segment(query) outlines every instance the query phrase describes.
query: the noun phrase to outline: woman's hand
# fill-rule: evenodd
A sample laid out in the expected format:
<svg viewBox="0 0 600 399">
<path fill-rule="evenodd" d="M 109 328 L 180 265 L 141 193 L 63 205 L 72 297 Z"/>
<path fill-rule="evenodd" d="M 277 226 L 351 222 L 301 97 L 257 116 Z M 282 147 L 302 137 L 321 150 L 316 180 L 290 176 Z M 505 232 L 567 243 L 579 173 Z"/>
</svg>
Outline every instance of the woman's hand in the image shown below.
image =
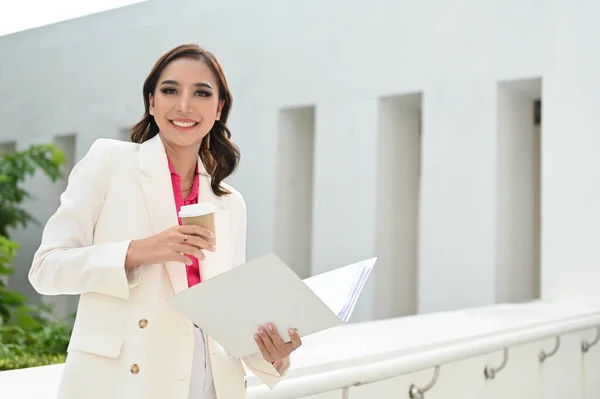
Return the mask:
<svg viewBox="0 0 600 399">
<path fill-rule="evenodd" d="M 132 241 L 128 250 L 125 263 L 125 269 L 144 264 L 153 264 L 171 261 L 184 263 L 188 265 L 192 265 L 192 260 L 186 255 L 190 255 L 200 260 L 205 258 L 202 250 L 214 251 L 215 247 L 207 240 L 214 237 L 213 233 L 209 229 L 194 225 L 184 225 L 170 228 L 156 235 L 144 239 Z"/>
<path fill-rule="evenodd" d="M 257 343 L 263 357 L 267 361 L 272 363 L 279 372 L 281 367 L 287 360 L 287 359 L 292 352 L 302 345 L 302 342 L 298 334 L 295 329 L 290 329 L 289 334 L 292 342 L 284 342 L 273 324 L 268 323 L 268 333 L 266 327 L 261 326 L 255 336 L 255 340 Z"/>
</svg>

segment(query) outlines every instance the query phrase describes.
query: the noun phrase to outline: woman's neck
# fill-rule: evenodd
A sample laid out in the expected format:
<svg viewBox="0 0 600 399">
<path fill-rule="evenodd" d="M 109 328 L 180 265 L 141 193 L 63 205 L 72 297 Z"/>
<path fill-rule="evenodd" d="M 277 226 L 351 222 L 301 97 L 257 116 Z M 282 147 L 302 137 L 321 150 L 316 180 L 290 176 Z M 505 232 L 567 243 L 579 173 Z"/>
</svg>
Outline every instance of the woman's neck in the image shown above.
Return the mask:
<svg viewBox="0 0 600 399">
<path fill-rule="evenodd" d="M 181 178 L 182 182 L 188 183 L 193 181 L 197 170 L 198 153 L 195 149 L 183 148 L 178 148 L 176 149 L 168 145 L 165 145 L 166 153 L 174 169 Z"/>
</svg>

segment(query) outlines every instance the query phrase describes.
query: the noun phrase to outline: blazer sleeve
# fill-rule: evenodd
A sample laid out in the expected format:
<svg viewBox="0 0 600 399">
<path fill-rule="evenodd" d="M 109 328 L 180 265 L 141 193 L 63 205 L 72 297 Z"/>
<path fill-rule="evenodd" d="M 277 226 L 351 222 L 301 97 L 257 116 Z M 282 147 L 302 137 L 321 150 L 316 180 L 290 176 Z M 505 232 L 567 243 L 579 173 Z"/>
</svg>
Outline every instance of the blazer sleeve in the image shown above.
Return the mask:
<svg viewBox="0 0 600 399">
<path fill-rule="evenodd" d="M 108 190 L 110 175 L 112 142 L 105 139 L 95 141 L 86 155 L 74 167 L 69 177 L 67 187 L 60 199 L 60 205 L 54 215 L 50 217 L 44 229 L 40 247 L 35 253 L 28 277 L 31 284 L 38 293 L 45 295 L 78 294 L 93 292 L 125 299 L 129 298 L 129 286 L 124 263 L 130 241 L 113 243 L 103 243 L 94 245 L 94 230 Z"/>
<path fill-rule="evenodd" d="M 246 243 L 247 215 L 246 204 L 241 194 L 234 192 L 235 204 L 232 208 L 234 209 L 237 226 L 234 239 L 233 252 L 234 266 L 238 266 L 246 262 Z M 241 359 L 248 368 L 266 385 L 271 389 L 276 386 L 281 379 L 285 376 L 290 365 L 289 357 L 287 360 L 283 372 L 280 374 L 271 363 L 265 360 L 262 356 L 260 352 L 247 356 Z"/>
</svg>

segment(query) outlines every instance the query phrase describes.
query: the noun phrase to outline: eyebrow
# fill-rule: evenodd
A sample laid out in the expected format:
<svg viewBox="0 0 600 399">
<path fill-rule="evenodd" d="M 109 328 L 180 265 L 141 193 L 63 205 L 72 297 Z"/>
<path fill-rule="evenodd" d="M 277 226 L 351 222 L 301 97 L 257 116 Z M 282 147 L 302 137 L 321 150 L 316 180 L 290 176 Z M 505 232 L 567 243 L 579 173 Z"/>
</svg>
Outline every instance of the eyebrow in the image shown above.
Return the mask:
<svg viewBox="0 0 600 399">
<path fill-rule="evenodd" d="M 196 87 L 203 87 L 211 89 L 213 89 L 211 85 L 205 82 L 200 82 L 193 85 Z M 179 86 L 179 84 L 177 81 L 171 80 L 166 80 L 162 82 L 161 85 L 169 84 L 177 86 Z"/>
</svg>

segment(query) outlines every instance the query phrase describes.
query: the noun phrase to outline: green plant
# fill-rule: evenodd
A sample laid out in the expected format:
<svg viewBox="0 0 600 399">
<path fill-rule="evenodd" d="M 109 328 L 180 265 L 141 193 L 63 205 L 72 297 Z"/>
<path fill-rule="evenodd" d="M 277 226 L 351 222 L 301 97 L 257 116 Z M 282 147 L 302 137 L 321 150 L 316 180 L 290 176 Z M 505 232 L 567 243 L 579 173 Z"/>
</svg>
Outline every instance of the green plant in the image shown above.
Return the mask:
<svg viewBox="0 0 600 399">
<path fill-rule="evenodd" d="M 51 310 L 48 306 L 34 306 L 27 303 L 27 298 L 20 293 L 9 290 L 4 280 L 13 273 L 11 263 L 19 248 L 19 244 L 9 238 L 9 230 L 16 227 L 25 227 L 30 223 L 38 223 L 24 207 L 24 202 L 32 196 L 22 188 L 23 180 L 40 170 L 54 182 L 61 177 L 60 167 L 66 159 L 63 153 L 54 145 L 34 145 L 23 151 L 17 151 L 0 156 L 0 370 L 46 364 L 63 361 L 70 335 L 70 325 L 66 320 L 52 321 L 48 317 Z"/>
<path fill-rule="evenodd" d="M 17 227 L 26 227 L 29 222 L 38 223 L 23 207 L 23 202 L 32 196 L 22 188 L 21 183 L 29 176 L 33 176 L 38 169 L 45 174 L 54 182 L 62 177 L 60 167 L 66 160 L 65 156 L 54 144 L 43 144 L 41 145 L 33 145 L 23 151 L 16 151 L 0 156 L 0 235 L 7 237 L 9 229 Z"/>
<path fill-rule="evenodd" d="M 0 371 L 42 366 L 56 364 L 65 362 L 66 356 L 65 354 L 36 355 L 26 354 L 26 355 L 11 357 L 0 357 Z"/>
<path fill-rule="evenodd" d="M 16 292 L 11 292 L 7 290 L 5 281 L 1 277 L 8 277 L 13 273 L 13 269 L 9 266 L 19 247 L 18 243 L 10 240 L 7 237 L 0 235 L 0 320 L 3 324 L 9 322 L 12 318 L 13 310 L 19 308 L 27 299 L 21 294 Z"/>
<path fill-rule="evenodd" d="M 0 370 L 14 368 L 31 367 L 37 365 L 41 365 L 64 361 L 71 331 L 70 324 L 65 321 L 48 322 L 40 327 L 33 330 L 24 328 L 16 324 L 11 324 L 0 326 Z"/>
</svg>

